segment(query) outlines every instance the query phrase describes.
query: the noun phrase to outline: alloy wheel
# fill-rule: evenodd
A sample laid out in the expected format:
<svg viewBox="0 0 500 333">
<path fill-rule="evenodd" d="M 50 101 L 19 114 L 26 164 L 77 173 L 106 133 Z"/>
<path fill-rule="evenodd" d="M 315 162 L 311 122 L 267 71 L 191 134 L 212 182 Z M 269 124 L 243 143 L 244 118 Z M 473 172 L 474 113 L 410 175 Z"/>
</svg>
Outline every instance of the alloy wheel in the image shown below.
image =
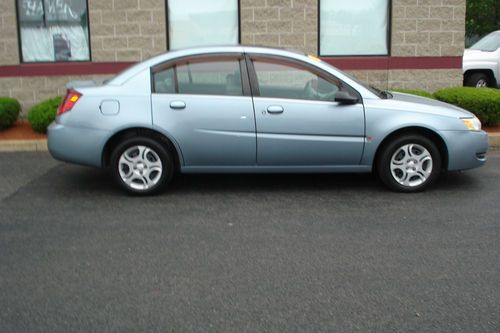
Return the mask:
<svg viewBox="0 0 500 333">
<path fill-rule="evenodd" d="M 157 185 L 161 178 L 163 171 L 164 173 L 162 162 L 158 154 L 152 148 L 142 145 L 134 145 L 125 150 L 121 155 L 118 162 L 119 175 L 124 183 L 131 188 L 135 190 L 142 191 L 147 190 Z"/>
</svg>

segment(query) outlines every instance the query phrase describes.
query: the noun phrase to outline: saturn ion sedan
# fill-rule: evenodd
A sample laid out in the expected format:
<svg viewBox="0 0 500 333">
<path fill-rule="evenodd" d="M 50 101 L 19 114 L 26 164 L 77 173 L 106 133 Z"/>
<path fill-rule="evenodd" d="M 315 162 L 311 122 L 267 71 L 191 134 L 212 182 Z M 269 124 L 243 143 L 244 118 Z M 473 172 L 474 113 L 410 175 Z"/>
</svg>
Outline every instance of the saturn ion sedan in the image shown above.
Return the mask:
<svg viewBox="0 0 500 333">
<path fill-rule="evenodd" d="M 479 167 L 485 163 L 488 141 L 486 133 L 481 130 L 481 123 L 472 113 L 448 104 L 425 98 L 371 88 L 315 57 L 282 50 L 257 47 L 231 46 L 190 49 L 168 52 L 135 65 L 106 82 L 82 81 L 69 82 L 66 96 L 59 108 L 55 122 L 48 128 L 48 147 L 54 158 L 67 162 L 109 169 L 119 185 L 126 191 L 137 194 L 152 194 L 167 188 L 175 173 L 325 173 L 329 172 L 356 173 L 375 172 L 389 189 L 404 192 L 422 191 L 432 185 L 443 170 L 461 170 Z"/>
</svg>

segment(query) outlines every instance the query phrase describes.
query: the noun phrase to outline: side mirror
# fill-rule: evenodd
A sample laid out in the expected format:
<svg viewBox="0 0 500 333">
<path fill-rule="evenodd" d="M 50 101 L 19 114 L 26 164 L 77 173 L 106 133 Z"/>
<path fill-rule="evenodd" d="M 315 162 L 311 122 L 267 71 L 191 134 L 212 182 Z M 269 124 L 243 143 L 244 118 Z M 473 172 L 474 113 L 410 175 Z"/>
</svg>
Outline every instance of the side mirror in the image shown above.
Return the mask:
<svg viewBox="0 0 500 333">
<path fill-rule="evenodd" d="M 334 101 L 339 103 L 342 104 L 355 104 L 359 102 L 359 98 L 356 96 L 354 96 L 347 91 L 337 91 L 335 95 L 335 97 Z"/>
</svg>

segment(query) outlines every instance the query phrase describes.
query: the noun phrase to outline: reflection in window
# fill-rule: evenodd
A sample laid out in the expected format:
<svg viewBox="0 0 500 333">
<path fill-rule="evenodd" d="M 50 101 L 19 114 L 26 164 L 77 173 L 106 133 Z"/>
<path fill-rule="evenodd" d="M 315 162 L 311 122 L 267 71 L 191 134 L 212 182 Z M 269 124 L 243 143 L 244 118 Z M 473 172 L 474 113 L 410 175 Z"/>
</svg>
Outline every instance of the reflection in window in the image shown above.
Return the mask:
<svg viewBox="0 0 500 333">
<path fill-rule="evenodd" d="M 189 62 L 181 63 L 167 69 L 154 74 L 154 84 L 155 92 L 172 94 L 176 92 L 180 94 L 214 95 L 229 96 L 243 96 L 240 66 L 238 59 L 230 60 L 216 60 L 212 60 Z M 177 86 L 175 81 L 177 78 Z"/>
<path fill-rule="evenodd" d="M 333 101 L 336 93 L 341 87 L 340 82 L 328 81 L 314 73 L 293 64 L 284 64 L 271 61 L 253 61 L 259 87 L 259 92 L 261 97 L 298 99 L 313 100 Z"/>
<path fill-rule="evenodd" d="M 170 48 L 175 49 L 198 46 L 238 44 L 239 40 L 238 5 L 238 0 L 219 0 L 215 1 L 199 0 L 168 0 L 168 36 Z"/>
<path fill-rule="evenodd" d="M 17 0 L 18 16 L 19 20 L 22 54 L 22 58 L 24 62 L 43 62 L 66 61 L 86 61 L 90 60 L 89 40 L 88 35 L 87 4 L 86 0 Z"/>
<path fill-rule="evenodd" d="M 340 0 L 320 0 L 320 55 L 388 55 L 388 38 L 389 0 L 352 0 L 348 1 Z"/>
</svg>

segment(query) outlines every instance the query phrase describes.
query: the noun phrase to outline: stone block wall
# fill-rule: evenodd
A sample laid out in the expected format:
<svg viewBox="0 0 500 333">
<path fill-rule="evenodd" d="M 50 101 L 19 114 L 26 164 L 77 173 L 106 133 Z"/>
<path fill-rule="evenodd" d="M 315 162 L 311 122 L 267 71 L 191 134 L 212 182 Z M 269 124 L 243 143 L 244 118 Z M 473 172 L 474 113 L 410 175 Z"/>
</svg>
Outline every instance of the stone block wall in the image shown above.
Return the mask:
<svg viewBox="0 0 500 333">
<path fill-rule="evenodd" d="M 14 1 L 6 0 L 0 0 L 0 65 L 11 65 L 19 63 L 19 52 L 17 26 L 15 3 Z"/>
<path fill-rule="evenodd" d="M 317 0 L 240 0 L 241 10 L 241 43 L 248 45 L 255 45 L 290 48 L 307 53 L 317 54 L 317 48 L 318 36 L 317 32 L 318 14 Z"/>
<path fill-rule="evenodd" d="M 166 51 L 167 39 L 165 0 L 88 0 L 92 62 L 136 62 Z M 465 8 L 466 0 L 392 0 L 391 39 L 391 56 L 400 57 L 418 57 L 463 56 L 465 25 Z M 241 44 L 247 44 L 289 48 L 317 55 L 318 31 L 318 0 L 240 0 L 240 22 Z M 408 88 L 432 91 L 450 86 L 459 86 L 463 83 L 461 69 L 438 69 L 406 70 L 381 69 L 377 70 L 353 70 L 349 72 L 367 83 L 383 89 L 392 88 Z M 86 75 L 77 77 L 67 76 L 0 77 L 0 94 L 18 98 L 23 105 L 25 111 L 33 104 L 47 98 L 64 94 L 66 82 L 75 79 L 90 79 L 103 77 L 96 75 Z M 0 0 L 0 66 L 18 65 L 20 61 L 15 6 L 15 0 Z"/>
<path fill-rule="evenodd" d="M 140 61 L 166 51 L 166 33 L 165 0 L 89 0 L 89 20 L 90 27 L 92 60 L 96 62 L 133 61 Z"/>
<path fill-rule="evenodd" d="M 22 103 L 22 112 L 21 117 L 25 118 L 30 108 L 35 104 L 44 100 L 58 96 L 64 96 L 66 92 L 66 85 L 69 81 L 78 80 L 86 80 L 103 79 L 109 77 L 109 75 L 84 75 L 80 76 L 36 76 L 14 77 L 0 77 L 0 96 L 8 96 L 16 98 Z"/>
<path fill-rule="evenodd" d="M 459 56 L 463 55 L 465 28 L 465 18 L 466 0 L 393 0 L 392 11 L 392 31 L 391 56 Z"/>
</svg>

